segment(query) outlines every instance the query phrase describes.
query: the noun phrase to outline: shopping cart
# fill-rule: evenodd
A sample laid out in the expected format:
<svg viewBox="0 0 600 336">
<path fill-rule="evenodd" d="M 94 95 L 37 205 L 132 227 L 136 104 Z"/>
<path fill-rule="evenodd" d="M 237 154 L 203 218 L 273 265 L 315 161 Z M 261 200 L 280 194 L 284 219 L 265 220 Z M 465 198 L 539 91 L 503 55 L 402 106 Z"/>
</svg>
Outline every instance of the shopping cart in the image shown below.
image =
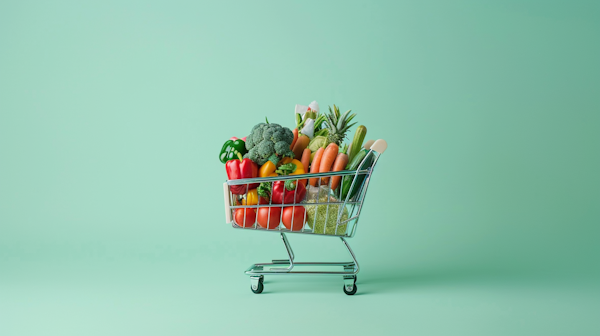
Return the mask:
<svg viewBox="0 0 600 336">
<path fill-rule="evenodd" d="M 343 290 L 348 295 L 354 295 L 357 290 L 356 282 L 359 266 L 354 253 L 345 238 L 352 238 L 356 233 L 357 225 L 371 176 L 379 157 L 387 149 L 387 143 L 381 139 L 376 141 L 368 140 L 363 147 L 369 151 L 359 165 L 358 170 L 258 178 L 230 180 L 224 183 L 225 211 L 227 223 L 231 223 L 233 228 L 251 231 L 278 232 L 285 246 L 289 259 L 274 260 L 270 263 L 255 263 L 244 272 L 251 277 L 251 291 L 258 294 L 264 290 L 264 275 L 342 275 L 344 283 Z M 293 250 L 286 236 L 287 233 L 292 233 L 339 237 L 350 254 L 352 261 L 346 262 L 296 262 Z M 298 186 L 293 192 L 293 203 L 273 203 L 273 196 L 268 204 L 260 204 L 249 205 L 249 191 L 261 183 L 269 183 L 272 191 L 277 184 L 291 183 L 287 181 L 297 184 L 306 183 L 306 196 L 298 197 Z M 337 268 L 337 271 L 298 270 L 297 266 Z M 232 192 L 232 187 L 241 185 L 246 194 L 239 196 L 239 187 L 235 187 L 237 193 Z M 336 177 L 339 181 L 339 187 L 332 191 L 331 184 Z M 264 214 L 263 221 L 264 227 L 254 220 Z M 252 215 L 251 211 L 256 211 L 257 215 Z M 296 210 L 300 215 L 296 219 Z M 287 221 L 283 221 L 287 213 Z"/>
</svg>

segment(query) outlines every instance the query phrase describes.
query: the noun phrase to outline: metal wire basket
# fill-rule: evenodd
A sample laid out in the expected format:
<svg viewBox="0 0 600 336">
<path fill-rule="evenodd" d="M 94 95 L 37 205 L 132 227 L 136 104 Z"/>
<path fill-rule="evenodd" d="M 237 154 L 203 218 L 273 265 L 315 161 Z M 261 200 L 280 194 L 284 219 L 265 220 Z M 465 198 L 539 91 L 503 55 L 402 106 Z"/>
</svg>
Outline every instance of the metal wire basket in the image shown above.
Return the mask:
<svg viewBox="0 0 600 336">
<path fill-rule="evenodd" d="M 301 274 L 344 275 L 344 292 L 349 295 L 356 293 L 356 278 L 359 268 L 355 255 L 345 239 L 353 237 L 356 233 L 359 218 L 372 174 L 380 156 L 387 149 L 387 143 L 382 139 L 375 141 L 369 140 L 364 146 L 368 151 L 357 170 L 258 178 L 231 180 L 227 180 L 224 184 L 226 222 L 231 224 L 233 228 L 251 231 L 278 232 L 286 248 L 289 258 L 284 260 L 274 260 L 270 263 L 257 263 L 248 268 L 245 273 L 251 277 L 251 288 L 254 293 L 261 293 L 264 288 L 264 274 Z M 347 248 L 353 260 L 349 262 L 295 262 L 293 251 L 286 236 L 287 233 L 304 234 L 339 237 Z M 281 195 L 275 204 L 272 196 L 268 203 L 260 198 L 254 189 L 260 184 Z M 303 271 L 294 269 L 295 266 L 342 266 L 344 271 Z"/>
</svg>

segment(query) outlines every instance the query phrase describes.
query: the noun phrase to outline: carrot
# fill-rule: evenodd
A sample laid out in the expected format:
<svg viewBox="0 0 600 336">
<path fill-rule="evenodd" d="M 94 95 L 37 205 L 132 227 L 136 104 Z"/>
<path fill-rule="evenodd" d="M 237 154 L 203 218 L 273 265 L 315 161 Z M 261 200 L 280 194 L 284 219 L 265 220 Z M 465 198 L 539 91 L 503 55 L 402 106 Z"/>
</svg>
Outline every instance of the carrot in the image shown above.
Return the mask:
<svg viewBox="0 0 600 336">
<path fill-rule="evenodd" d="M 315 153 L 313 161 L 311 166 L 310 173 L 318 173 L 320 165 L 321 159 L 325 150 L 324 148 L 319 148 Z M 310 185 L 316 187 L 317 185 L 318 178 L 311 178 L 310 181 Z"/>
<path fill-rule="evenodd" d="M 336 172 L 344 169 L 348 163 L 349 158 L 347 154 L 343 153 L 339 153 L 336 158 L 334 162 L 332 171 Z M 335 190 L 338 186 L 341 180 L 341 176 L 334 176 L 332 177 L 331 186 L 331 190 Z"/>
<path fill-rule="evenodd" d="M 311 152 L 310 149 L 306 148 L 307 149 L 304 149 L 301 161 L 304 167 L 305 172 L 308 173 L 309 169 Z"/>
<path fill-rule="evenodd" d="M 292 131 L 294 136 L 294 138 L 292 144 L 290 145 L 290 149 L 293 150 L 295 144 L 298 138 L 298 130 L 297 128 Z"/>
<path fill-rule="evenodd" d="M 309 168 L 311 152 L 311 150 L 307 148 L 305 148 L 302 155 L 301 161 L 304 167 L 305 174 L 309 172 L 308 168 Z M 305 187 L 308 180 L 304 179 L 299 181 L 302 183 Z"/>
<path fill-rule="evenodd" d="M 334 143 L 330 143 L 325 150 L 321 159 L 319 169 L 319 173 L 328 172 L 330 171 L 336 158 L 339 151 L 339 146 Z M 321 180 L 321 185 L 326 185 L 330 179 L 328 177 L 322 177 Z"/>
<path fill-rule="evenodd" d="M 303 151 L 308 145 L 310 141 L 309 137 L 305 135 L 303 135 L 298 137 L 297 141 L 296 141 L 292 150 L 294 152 L 295 158 L 299 159 L 302 155 Z"/>
</svg>

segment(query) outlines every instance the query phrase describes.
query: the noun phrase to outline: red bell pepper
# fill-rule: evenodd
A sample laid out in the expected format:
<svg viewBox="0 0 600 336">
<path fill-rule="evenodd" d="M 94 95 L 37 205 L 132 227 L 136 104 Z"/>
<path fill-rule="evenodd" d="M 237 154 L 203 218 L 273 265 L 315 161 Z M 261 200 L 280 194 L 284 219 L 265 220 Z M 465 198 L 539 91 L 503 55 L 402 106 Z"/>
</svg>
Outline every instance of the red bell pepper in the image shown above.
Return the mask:
<svg viewBox="0 0 600 336">
<path fill-rule="evenodd" d="M 258 176 L 258 165 L 249 158 L 243 159 L 239 153 L 238 154 L 239 159 L 236 159 L 227 161 L 226 166 L 227 175 L 229 180 L 243 179 L 248 178 L 254 178 Z M 247 185 L 231 185 L 230 189 L 233 194 L 241 195 L 246 194 L 247 190 L 253 189 L 258 187 L 259 183 L 255 183 Z"/>
<path fill-rule="evenodd" d="M 239 138 L 235 137 L 231 137 L 230 140 L 234 141 L 240 139 L 244 141 L 245 142 L 247 137 Z"/>
<path fill-rule="evenodd" d="M 277 181 L 273 183 L 272 198 L 272 204 L 287 204 L 300 203 L 304 198 L 306 194 L 306 190 L 305 186 L 301 183 L 299 183 L 295 180 L 290 180 L 286 181 Z"/>
</svg>

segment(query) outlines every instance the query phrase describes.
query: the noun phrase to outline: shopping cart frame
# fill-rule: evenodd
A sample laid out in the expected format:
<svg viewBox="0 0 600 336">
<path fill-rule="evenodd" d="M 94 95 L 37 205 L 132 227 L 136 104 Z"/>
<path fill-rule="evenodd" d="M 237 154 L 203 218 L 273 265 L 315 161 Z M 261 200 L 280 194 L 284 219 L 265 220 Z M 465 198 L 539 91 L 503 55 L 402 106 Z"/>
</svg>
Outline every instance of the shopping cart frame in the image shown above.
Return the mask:
<svg viewBox="0 0 600 336">
<path fill-rule="evenodd" d="M 376 141 L 368 140 L 363 147 L 369 150 L 357 170 L 284 176 L 258 178 L 235 180 L 227 180 L 224 184 L 225 207 L 227 223 L 231 223 L 233 228 L 254 231 L 278 232 L 288 255 L 288 259 L 274 259 L 269 263 L 257 263 L 250 266 L 244 273 L 250 277 L 252 291 L 257 294 L 264 290 L 264 275 L 331 275 L 342 276 L 344 284 L 343 291 L 348 295 L 353 295 L 357 292 L 356 280 L 360 268 L 355 254 L 345 238 L 352 238 L 356 233 L 358 221 L 364 203 L 365 197 L 372 174 L 381 154 L 387 149 L 387 143 L 381 139 Z M 315 201 L 289 204 L 273 204 L 271 200 L 268 204 L 246 205 L 233 203 L 236 196 L 231 191 L 231 186 L 256 184 L 266 182 L 273 184 L 278 181 L 284 181 L 291 180 L 297 182 L 311 178 L 317 179 L 318 184 Z M 351 257 L 353 261 L 343 262 L 297 262 L 292 248 L 286 235 L 287 233 L 302 234 L 309 234 L 328 237 L 337 237 L 341 240 Z M 291 230 L 286 228 L 281 224 L 273 228 L 262 228 L 258 224 L 246 225 L 246 209 L 252 209 L 294 206 L 315 207 L 315 222 L 303 224 L 301 230 Z M 343 201 L 331 202 L 332 191 L 329 190 L 334 176 L 338 176 L 342 179 L 352 178 L 350 190 L 357 189 L 356 195 L 349 193 Z M 297 266 L 320 267 L 342 267 L 344 271 L 319 271 L 315 270 L 301 271 L 293 268 Z M 316 216 L 323 206 L 326 207 L 325 222 L 323 226 L 323 232 L 317 232 Z M 334 227 L 328 224 L 330 206 L 335 209 L 337 205 L 337 216 L 333 233 L 326 232 Z M 238 209 L 244 209 L 244 222 L 240 225 L 233 220 L 233 213 Z M 328 202 L 321 202 L 321 193 L 326 189 L 325 196 Z M 328 187 L 321 186 L 322 178 L 328 179 Z M 364 176 L 361 180 L 362 185 L 355 187 L 359 176 Z M 269 221 L 272 210 L 268 209 Z M 315 187 L 308 187 L 313 192 Z M 305 210 L 304 223 L 307 216 Z M 295 199 L 297 188 L 294 192 Z M 347 213 L 346 220 L 343 216 Z M 292 223 L 291 229 L 295 228 Z"/>
</svg>

